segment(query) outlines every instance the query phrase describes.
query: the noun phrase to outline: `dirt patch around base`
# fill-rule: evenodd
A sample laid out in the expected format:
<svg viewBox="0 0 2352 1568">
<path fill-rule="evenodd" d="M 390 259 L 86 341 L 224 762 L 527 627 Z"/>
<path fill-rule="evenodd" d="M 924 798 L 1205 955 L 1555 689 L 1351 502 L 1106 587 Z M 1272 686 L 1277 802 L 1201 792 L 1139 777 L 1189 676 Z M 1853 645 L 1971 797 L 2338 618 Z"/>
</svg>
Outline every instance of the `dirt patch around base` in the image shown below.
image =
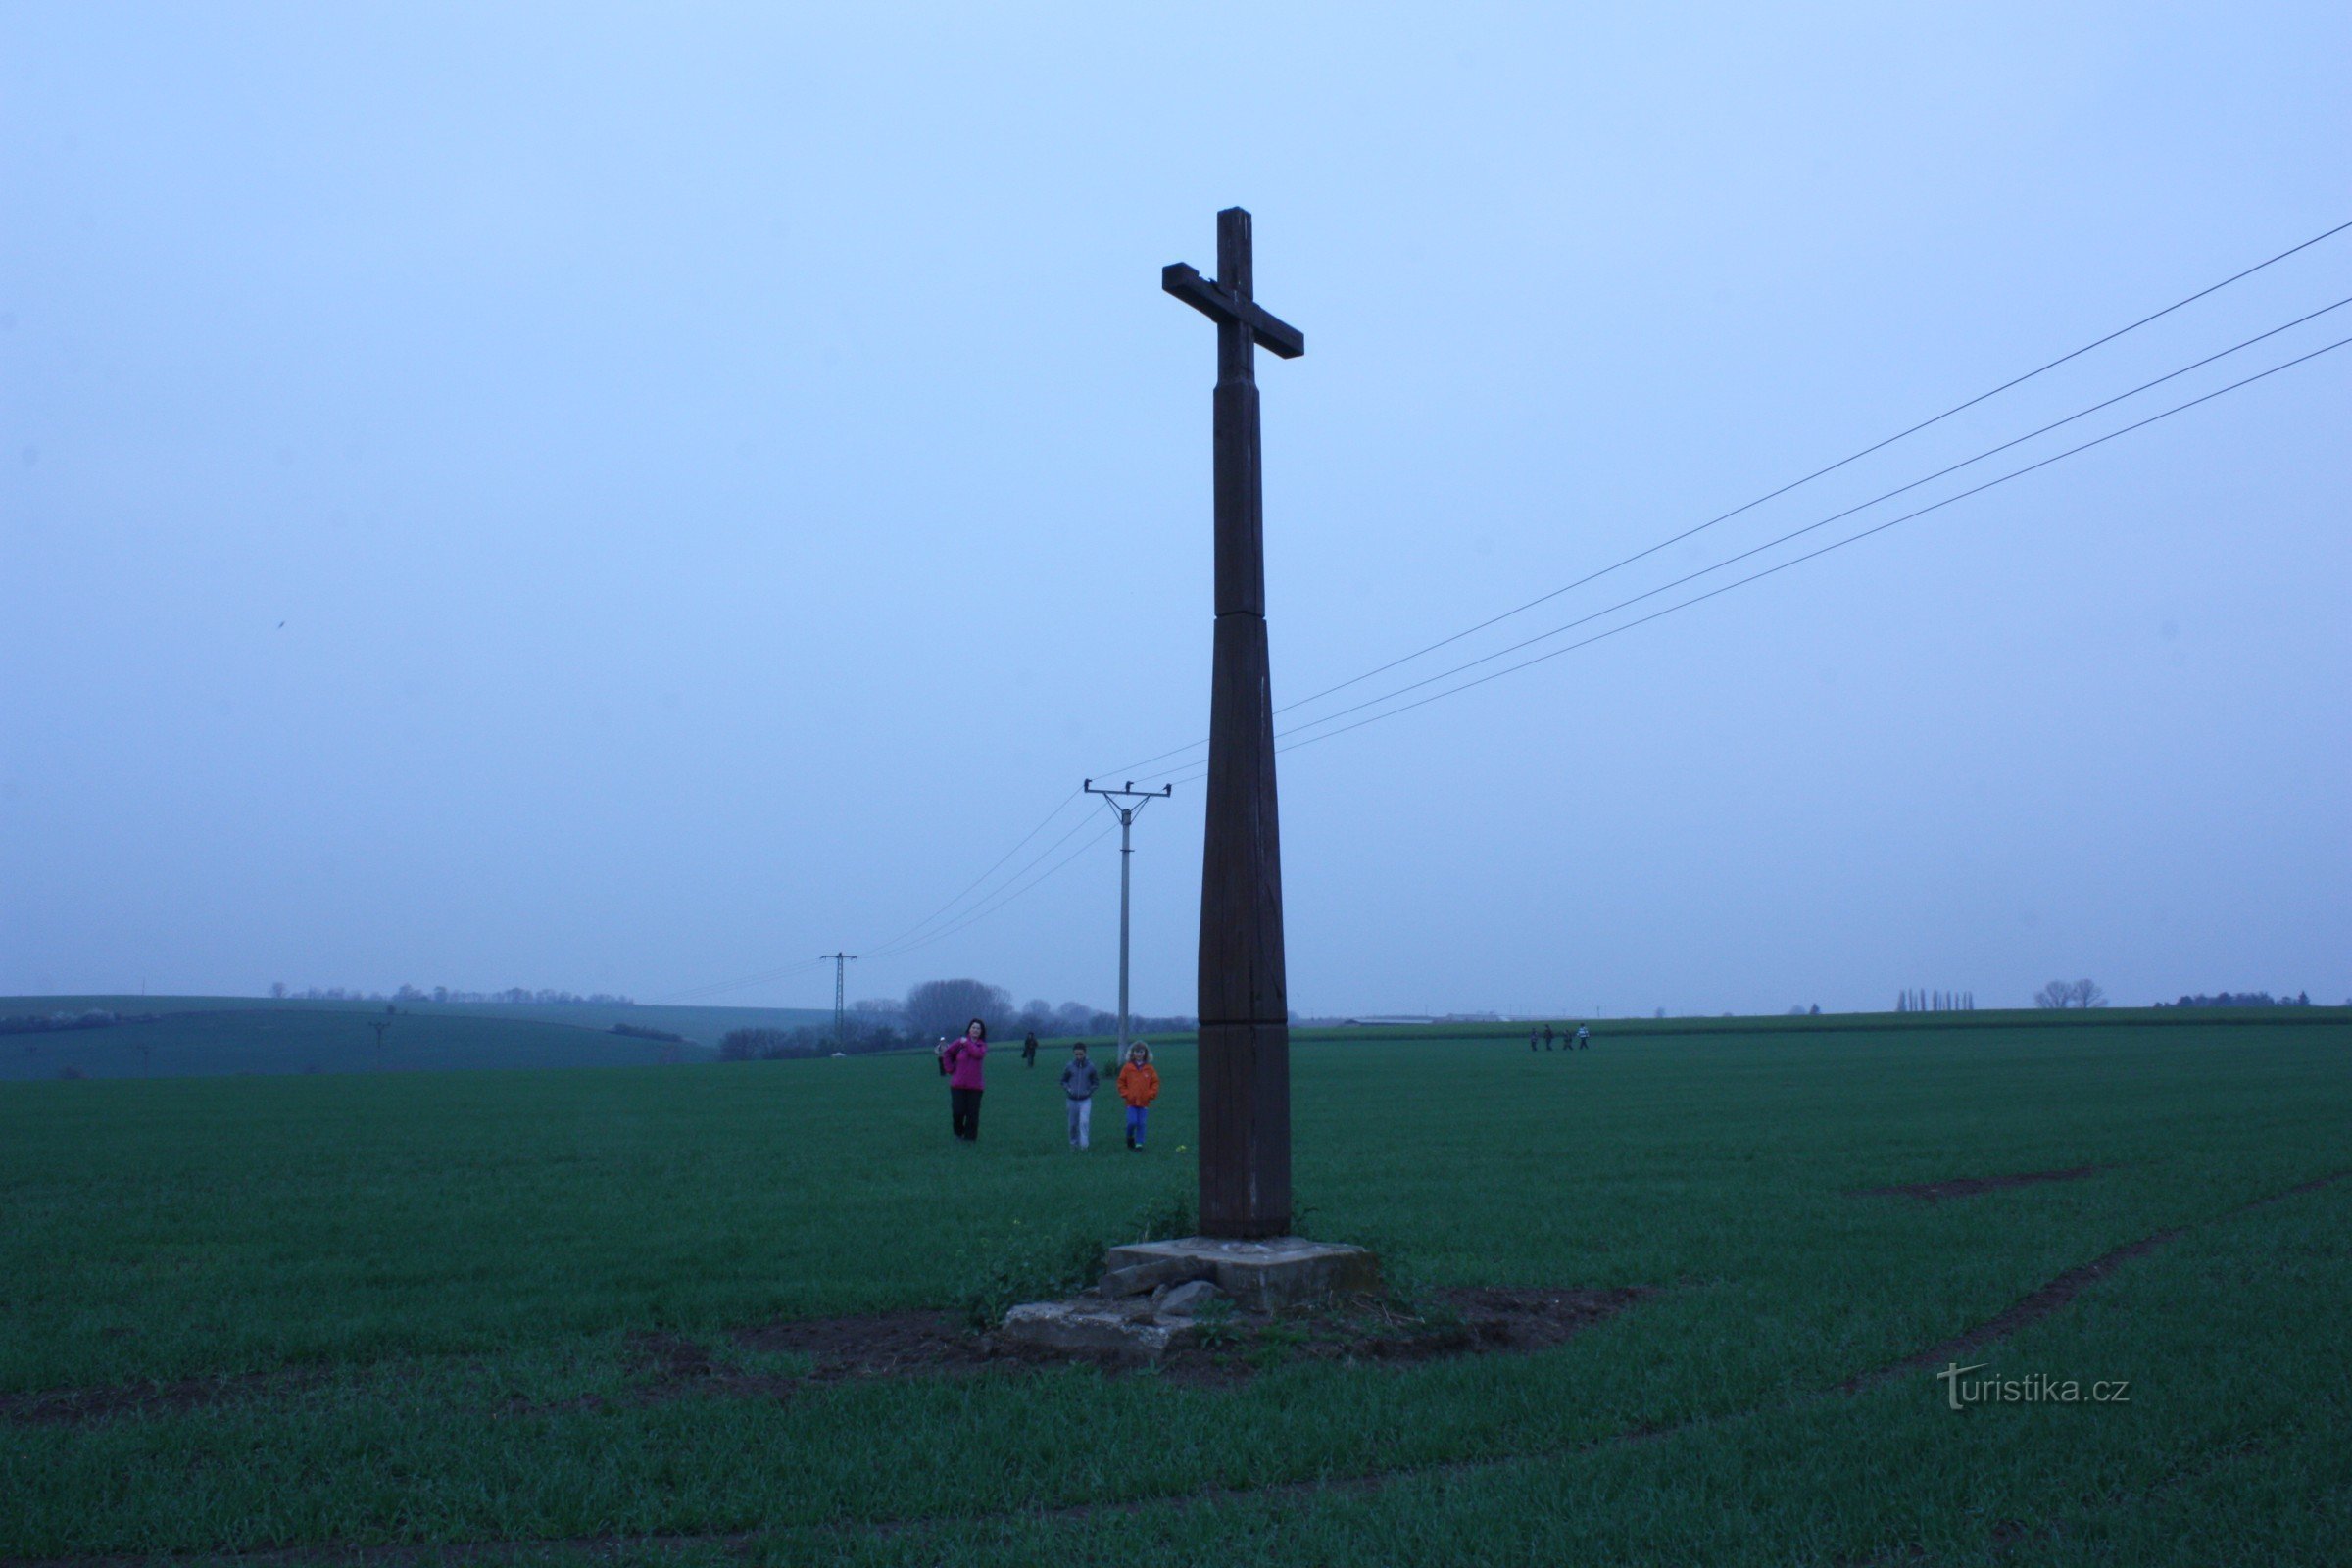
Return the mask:
<svg viewBox="0 0 2352 1568">
<path fill-rule="evenodd" d="M 1272 1315 L 1243 1313 L 1201 1318 L 1198 1340 L 1174 1347 L 1152 1367 L 1091 1352 L 1056 1350 L 967 1329 L 954 1313 L 905 1312 L 800 1320 L 739 1330 L 730 1337 L 732 1346 L 760 1354 L 795 1353 L 810 1356 L 814 1366 L 805 1377 L 744 1372 L 704 1344 L 671 1336 L 640 1336 L 640 1396 L 657 1399 L 697 1395 L 787 1396 L 802 1386 L 881 1377 L 967 1374 L 987 1369 L 1087 1365 L 1111 1373 L 1154 1373 L 1210 1384 L 1243 1381 L 1291 1361 L 1405 1363 L 1481 1353 L 1529 1353 L 1553 1347 L 1652 1294 L 1646 1286 L 1604 1291 L 1483 1288 L 1439 1291 L 1408 1310 L 1373 1298 L 1350 1298 L 1314 1311 Z"/>
<path fill-rule="evenodd" d="M 736 1346 L 760 1353 L 805 1353 L 815 1363 L 808 1381 L 824 1382 L 934 1372 L 975 1370 L 1016 1359 L 1011 1349 L 968 1329 L 958 1314 L 943 1311 L 909 1311 L 797 1320 L 739 1330 L 729 1337 Z"/>
<path fill-rule="evenodd" d="M 1978 1177 L 1963 1177 L 1932 1182 L 1852 1190 L 1852 1197 L 1903 1197 L 1929 1202 L 1977 1196 L 1987 1192 L 2043 1184 L 2085 1180 L 2114 1167 L 2084 1165 L 2066 1169 Z"/>
<path fill-rule="evenodd" d="M 1153 1368 L 1102 1355 L 1050 1349 L 969 1330 L 958 1313 L 917 1310 L 799 1320 L 744 1328 L 714 1342 L 651 1331 L 630 1337 L 629 1393 L 614 1398 L 596 1394 L 549 1403 L 516 1398 L 494 1412 L 513 1417 L 698 1397 L 788 1400 L 810 1387 L 876 1378 L 969 1375 L 985 1371 L 1089 1364 L 1111 1374 L 1156 1373 L 1204 1384 L 1239 1384 L 1290 1361 L 1409 1363 L 1468 1354 L 1533 1352 L 1558 1345 L 1651 1294 L 1639 1287 L 1607 1291 L 1475 1288 L 1436 1292 L 1410 1311 L 1368 1298 L 1347 1299 L 1315 1312 L 1269 1316 L 1242 1313 L 1209 1321 L 1201 1343 L 1179 1345 Z M 319 1384 L 316 1373 L 280 1372 L 0 1396 L 0 1424 L 71 1425 L 147 1414 L 168 1414 L 272 1398 Z M 758 1360 L 780 1354 L 806 1356 L 808 1370 L 762 1370 Z"/>
<path fill-rule="evenodd" d="M 168 1414 L 298 1392 L 318 1382 L 316 1374 L 279 1371 L 194 1379 L 0 1395 L 0 1422 L 33 1426 L 73 1424 L 150 1414 Z"/>
<path fill-rule="evenodd" d="M 672 1336 L 646 1335 L 633 1342 L 640 1353 L 638 1396 L 654 1399 L 694 1396 L 785 1396 L 808 1385 L 881 1377 L 958 1375 L 986 1370 L 1086 1365 L 1113 1374 L 1154 1374 L 1208 1383 L 1240 1382 L 1292 1361 L 1407 1363 L 1477 1353 L 1529 1353 L 1553 1347 L 1652 1294 L 1646 1286 L 1603 1291 L 1482 1288 L 1440 1291 L 1410 1310 L 1371 1298 L 1347 1298 L 1315 1311 L 1275 1315 L 1240 1313 L 1201 1319 L 1197 1341 L 1177 1345 L 1152 1367 L 1093 1352 L 1058 1350 L 969 1330 L 955 1313 L 905 1312 L 799 1320 L 738 1330 L 730 1338 L 731 1346 L 761 1354 L 796 1353 L 811 1357 L 812 1369 L 804 1376 L 765 1375 L 744 1371 L 705 1344 Z"/>
<path fill-rule="evenodd" d="M 1407 1309 L 1369 1297 L 1344 1299 L 1316 1312 L 1276 1316 L 1238 1315 L 1204 1323 L 1197 1339 L 1176 1345 L 1159 1360 L 1158 1373 L 1182 1381 L 1217 1384 L 1242 1382 L 1290 1362 L 1407 1364 L 1473 1354 L 1533 1352 L 1554 1347 L 1653 1294 L 1648 1286 L 1602 1291 L 1494 1288 L 1441 1290 Z"/>
<path fill-rule="evenodd" d="M 1368 1341 L 1362 1353 L 1381 1359 L 1426 1359 L 1474 1351 L 1530 1352 L 1555 1347 L 1583 1330 L 1610 1318 L 1655 1293 L 1653 1287 L 1636 1286 L 1605 1290 L 1571 1290 L 1469 1288 L 1437 1292 L 1437 1299 L 1455 1315 L 1451 1324 L 1410 1330 L 1403 1337 L 1378 1336 Z"/>
</svg>

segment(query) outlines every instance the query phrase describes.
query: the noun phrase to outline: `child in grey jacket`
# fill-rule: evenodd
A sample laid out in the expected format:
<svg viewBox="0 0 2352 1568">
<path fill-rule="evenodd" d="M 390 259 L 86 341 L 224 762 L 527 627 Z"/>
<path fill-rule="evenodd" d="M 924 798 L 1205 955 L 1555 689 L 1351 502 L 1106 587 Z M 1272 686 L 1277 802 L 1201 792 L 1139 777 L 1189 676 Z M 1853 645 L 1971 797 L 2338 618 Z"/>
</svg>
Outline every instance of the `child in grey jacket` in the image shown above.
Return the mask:
<svg viewBox="0 0 2352 1568">
<path fill-rule="evenodd" d="M 1078 1042 L 1074 1048 L 1072 1060 L 1063 1070 L 1060 1080 L 1066 1098 L 1069 1144 L 1073 1151 L 1086 1151 L 1090 1146 L 1092 1101 L 1100 1082 L 1099 1071 L 1089 1058 L 1087 1045 Z"/>
</svg>

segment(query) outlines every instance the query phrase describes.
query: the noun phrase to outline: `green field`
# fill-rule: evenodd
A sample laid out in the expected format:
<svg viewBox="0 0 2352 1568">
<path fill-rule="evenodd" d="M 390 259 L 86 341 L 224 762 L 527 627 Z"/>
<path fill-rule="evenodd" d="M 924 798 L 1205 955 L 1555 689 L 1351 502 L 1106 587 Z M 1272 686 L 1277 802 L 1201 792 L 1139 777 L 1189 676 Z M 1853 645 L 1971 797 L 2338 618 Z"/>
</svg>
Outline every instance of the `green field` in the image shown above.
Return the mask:
<svg viewBox="0 0 2352 1568">
<path fill-rule="evenodd" d="M 710 1061 L 725 1032 L 742 1027 L 786 1028 L 831 1022 L 831 1013 L 803 1009 L 579 1004 L 448 1004 L 402 1002 L 379 1045 L 371 1024 L 386 1019 L 385 1004 L 349 1001 L 271 1000 L 222 997 L 71 996 L 0 998 L 0 1016 L 74 1014 L 97 1009 L 155 1021 L 96 1029 L 0 1035 L 0 1080 L 55 1078 L 68 1070 L 88 1078 L 646 1065 L 663 1060 Z M 612 1034 L 615 1022 L 681 1035 L 689 1045 L 665 1054 L 658 1043 Z"/>
<path fill-rule="evenodd" d="M 1499 1038 L 1310 1040 L 1295 1051 L 1298 1172 L 1309 1232 L 1378 1246 L 1408 1296 L 1463 1285 L 1649 1288 L 1639 1303 L 1551 1350 L 1391 1365 L 1299 1361 L 1268 1340 L 1233 1377 L 1203 1381 L 1070 1367 L 808 1380 L 808 1362 L 739 1342 L 737 1331 L 815 1315 L 948 1306 L 1077 1240 L 1115 1240 L 1192 1186 L 1190 1051 L 1170 1046 L 1154 1149 L 1126 1153 L 1105 1102 L 1091 1155 L 1062 1150 L 1053 1066 L 995 1057 L 979 1146 L 951 1143 L 940 1081 L 921 1055 L 599 1071 L 0 1084 L 0 1558 L 356 1554 L 368 1547 L 464 1547 L 458 1558 L 901 1563 L 2339 1563 L 2352 1560 L 2352 1181 L 2312 1185 L 2352 1167 L 2352 1022 L 2319 1010 L 2290 1024 L 2115 1013 L 1988 1027 L 1789 1019 L 1748 1031 L 1611 1028 L 1588 1054 L 1529 1054 L 1522 1031 Z M 2055 1309 L 1961 1357 L 1996 1376 L 2129 1382 L 2129 1402 L 1948 1405 L 1929 1367 L 1889 1371 L 2128 1248 Z M 1858 1189 L 2085 1167 L 2095 1175 L 1931 1202 Z M 648 1333 L 691 1341 L 717 1374 L 685 1385 L 648 1358 Z"/>
</svg>

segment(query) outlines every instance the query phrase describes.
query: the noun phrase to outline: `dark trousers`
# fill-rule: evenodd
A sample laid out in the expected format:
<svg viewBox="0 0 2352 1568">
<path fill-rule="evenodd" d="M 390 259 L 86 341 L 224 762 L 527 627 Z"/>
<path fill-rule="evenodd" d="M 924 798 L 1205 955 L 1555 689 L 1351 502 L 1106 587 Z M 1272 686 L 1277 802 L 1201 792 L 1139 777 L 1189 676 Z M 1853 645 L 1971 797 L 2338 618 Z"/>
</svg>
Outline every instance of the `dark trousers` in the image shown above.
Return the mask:
<svg viewBox="0 0 2352 1568">
<path fill-rule="evenodd" d="M 951 1088 L 952 1125 L 956 1137 L 976 1143 L 980 1104 L 983 1091 L 978 1089 Z"/>
</svg>

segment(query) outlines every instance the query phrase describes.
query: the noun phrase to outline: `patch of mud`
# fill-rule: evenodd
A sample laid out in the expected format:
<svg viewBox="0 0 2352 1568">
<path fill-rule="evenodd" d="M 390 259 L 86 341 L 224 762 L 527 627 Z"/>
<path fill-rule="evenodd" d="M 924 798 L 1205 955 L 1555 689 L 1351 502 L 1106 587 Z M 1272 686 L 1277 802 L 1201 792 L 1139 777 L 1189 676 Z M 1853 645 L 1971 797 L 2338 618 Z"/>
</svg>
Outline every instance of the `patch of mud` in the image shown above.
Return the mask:
<svg viewBox="0 0 2352 1568">
<path fill-rule="evenodd" d="M 1556 1346 L 1651 1294 L 1646 1286 L 1606 1291 L 1477 1288 L 1438 1292 L 1417 1312 L 1401 1312 L 1373 1298 L 1348 1299 L 1317 1312 L 1272 1316 L 1242 1313 L 1204 1321 L 1200 1341 L 1179 1345 L 1161 1359 L 1156 1370 L 1184 1381 L 1241 1382 L 1288 1361 L 1406 1363 L 1478 1353 L 1530 1353 Z M 968 1374 L 991 1368 L 1091 1365 L 1115 1374 L 1146 1369 L 1106 1356 L 1049 1348 L 968 1330 L 954 1313 L 900 1312 L 780 1322 L 734 1332 L 732 1344 L 750 1351 L 808 1354 L 814 1365 L 806 1377 L 753 1374 L 742 1370 L 698 1342 L 667 1335 L 638 1336 L 638 1395 L 648 1399 L 696 1396 L 788 1396 L 801 1386 L 868 1378 Z"/>
<path fill-rule="evenodd" d="M 2117 1248 L 2087 1263 L 2062 1273 L 1984 1324 L 1872 1373 L 1851 1378 L 1841 1387 L 1849 1393 L 1881 1383 L 1898 1374 L 1951 1361 L 2007 1338 L 2063 1307 L 2088 1287 L 2126 1262 L 2150 1253 L 2182 1234 L 2181 1228 L 2160 1231 Z M 2352 1170 L 2329 1173 L 2237 1205 L 2222 1218 L 2245 1213 L 2308 1193 L 2319 1191 L 2352 1175 Z"/>
<path fill-rule="evenodd" d="M 1113 1359 L 1046 1348 L 970 1331 L 955 1312 L 914 1311 L 796 1320 L 737 1330 L 722 1347 L 665 1332 L 631 1336 L 630 1391 L 620 1402 L 643 1404 L 697 1397 L 788 1399 L 809 1386 L 877 1378 L 970 1375 L 984 1370 L 1086 1364 L 1118 1374 L 1142 1369 Z M 1408 1363 L 1475 1353 L 1527 1353 L 1551 1348 L 1650 1294 L 1647 1288 L 1579 1291 L 1478 1288 L 1436 1292 L 1417 1313 L 1399 1313 L 1385 1303 L 1360 1298 L 1315 1313 L 1275 1318 L 1238 1312 L 1210 1329 L 1208 1343 L 1181 1346 L 1161 1360 L 1160 1370 L 1181 1380 L 1217 1384 L 1244 1382 L 1288 1361 Z M 0 1422 L 29 1425 L 91 1423 L 148 1413 L 174 1413 L 282 1396 L 319 1382 L 318 1374 L 281 1372 L 0 1396 Z M 812 1364 L 806 1374 L 763 1372 L 738 1364 L 726 1353 L 729 1348 L 764 1354 L 806 1354 Z M 549 1403 L 515 1398 L 500 1412 L 512 1416 L 600 1408 L 611 1400 L 592 1395 Z"/>
<path fill-rule="evenodd" d="M 1236 1313 L 1226 1319 L 1205 1319 L 1198 1337 L 1177 1343 L 1152 1368 L 1076 1353 L 1013 1348 L 1024 1359 L 1041 1363 L 1094 1362 L 1112 1372 L 1152 1371 L 1180 1382 L 1219 1386 L 1241 1385 L 1263 1373 L 1293 1362 L 1405 1364 L 1486 1353 L 1530 1353 L 1554 1347 L 1652 1294 L 1652 1287 L 1637 1287 L 1608 1291 L 1475 1288 L 1439 1291 L 1408 1312 L 1368 1297 L 1345 1299 L 1318 1311 L 1276 1315 Z"/>
<path fill-rule="evenodd" d="M 180 1380 L 0 1395 L 0 1422 L 27 1425 L 73 1424 L 150 1414 L 169 1414 L 279 1396 L 298 1391 L 318 1381 L 315 1374 L 280 1371 Z"/>
<path fill-rule="evenodd" d="M 1269 1331 L 1292 1325 L 1304 1331 L 1305 1341 L 1291 1348 L 1300 1358 L 1414 1362 L 1474 1353 L 1529 1353 L 1554 1347 L 1653 1294 L 1648 1286 L 1604 1291 L 1471 1288 L 1436 1292 L 1431 1305 L 1414 1314 L 1401 1314 L 1375 1303 L 1358 1303 L 1355 1314 L 1346 1308 L 1287 1323 L 1262 1322 L 1253 1328 L 1273 1346 L 1284 1342 Z M 1216 1353 L 1209 1347 L 1185 1347 L 1169 1358 L 1170 1363 Z"/>
<path fill-rule="evenodd" d="M 1988 1192 L 2029 1186 L 2087 1179 L 2113 1167 L 2093 1165 L 2084 1165 L 2066 1169 L 1981 1177 L 1964 1177 L 1933 1182 L 1853 1190 L 1852 1197 L 1904 1197 L 1930 1202 L 1976 1196 Z"/>
<path fill-rule="evenodd" d="M 2352 1175 L 2352 1171 L 2337 1171 L 2314 1178 L 2277 1193 L 2251 1200 L 2235 1212 L 2242 1212 L 2268 1206 L 2304 1194 L 2322 1190 Z"/>
<path fill-rule="evenodd" d="M 740 1330 L 730 1337 L 743 1348 L 762 1352 L 795 1352 L 809 1355 L 815 1364 L 809 1380 L 823 1382 L 851 1379 L 975 1369 L 1019 1358 L 1012 1348 L 999 1345 L 993 1338 L 971 1332 L 957 1314 L 944 1311 L 907 1311 L 789 1321 Z"/>
</svg>

